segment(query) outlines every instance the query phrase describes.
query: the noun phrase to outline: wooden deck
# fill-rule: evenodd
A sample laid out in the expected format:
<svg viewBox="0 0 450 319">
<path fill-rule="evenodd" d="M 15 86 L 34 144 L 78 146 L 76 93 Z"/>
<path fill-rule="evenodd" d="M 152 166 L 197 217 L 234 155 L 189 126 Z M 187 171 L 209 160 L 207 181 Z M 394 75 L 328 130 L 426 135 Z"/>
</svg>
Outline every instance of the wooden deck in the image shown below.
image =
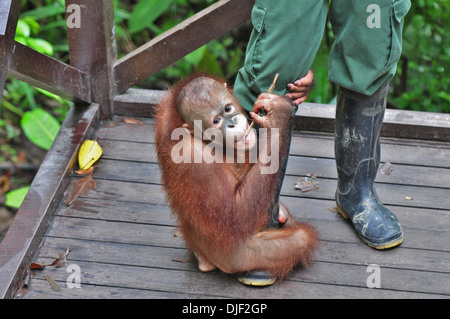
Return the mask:
<svg viewBox="0 0 450 319">
<path fill-rule="evenodd" d="M 234 276 L 217 271 L 201 273 L 185 248 L 182 239 L 174 236 L 176 228 L 160 184 L 160 174 L 154 151 L 152 105 L 159 102 L 162 93 L 130 88 L 203 45 L 250 19 L 254 0 L 220 0 L 118 60 L 114 38 L 114 14 L 111 0 L 66 0 L 66 6 L 75 5 L 81 10 L 82 28 L 68 28 L 70 65 L 37 52 L 13 40 L 20 11 L 20 1 L 2 0 L 0 14 L 0 99 L 7 74 L 77 102 L 66 118 L 6 236 L 0 244 L 0 298 L 14 298 L 22 286 L 32 262 L 50 262 L 70 248 L 66 265 L 60 268 L 48 266 L 43 270 L 34 270 L 23 298 L 321 298 L 450 298 L 450 115 L 388 110 L 382 134 L 391 137 L 382 139 L 382 161 L 392 162 L 394 169 L 390 175 L 378 174 L 377 189 L 380 197 L 398 216 L 404 228 L 405 240 L 400 247 L 385 251 L 377 251 L 361 243 L 351 226 L 333 211 L 336 173 L 333 155 L 333 128 L 334 108 L 328 105 L 302 105 L 295 123 L 297 128 L 293 140 L 287 173 L 282 191 L 282 200 L 295 216 L 316 226 L 322 243 L 313 264 L 307 269 L 298 269 L 285 281 L 263 289 L 251 288 L 238 283 Z M 96 190 L 91 190 L 68 207 L 63 203 L 63 194 L 73 176 L 78 149 L 85 138 L 97 137 L 104 153 L 95 170 Z M 320 189 L 304 193 L 294 188 L 298 175 L 316 174 Z M 380 288 L 367 288 L 371 265 L 378 265 Z M 68 288 L 67 283 L 76 273 L 71 272 L 73 264 L 79 271 L 81 288 Z M 143 125 L 123 123 L 123 116 L 142 116 Z M 55 290 L 46 278 L 52 278 L 59 288 Z M 101 123 L 100 118 L 114 120 Z"/>
<path fill-rule="evenodd" d="M 91 190 L 68 207 L 61 200 L 52 219 L 33 261 L 50 262 L 70 247 L 66 265 L 77 264 L 81 271 L 81 288 L 68 289 L 66 267 L 50 267 L 36 271 L 23 298 L 450 298 L 450 143 L 387 138 L 382 139 L 382 162 L 390 161 L 394 168 L 390 175 L 378 174 L 376 187 L 382 200 L 396 213 L 404 228 L 405 240 L 399 248 L 383 251 L 374 250 L 361 242 L 349 223 L 334 212 L 334 193 L 336 185 L 336 172 L 333 151 L 333 134 L 295 131 L 281 199 L 298 219 L 311 223 L 319 230 L 321 245 L 314 263 L 307 269 L 296 269 L 287 280 L 262 289 L 246 287 L 238 282 L 234 276 L 217 271 L 202 273 L 190 257 L 181 238 L 174 236 L 176 228 L 160 184 L 160 174 L 154 147 L 154 119 L 142 118 L 143 125 L 123 123 L 123 117 L 115 116 L 113 121 L 101 122 L 94 134 L 105 152 L 95 168 L 96 190 Z M 315 173 L 320 188 L 304 193 L 294 188 L 297 176 Z M 378 265 L 380 269 L 381 288 L 368 289 L 367 284 L 370 264 Z M 57 282 L 60 291 L 54 291 L 43 275 L 48 275 Z"/>
</svg>

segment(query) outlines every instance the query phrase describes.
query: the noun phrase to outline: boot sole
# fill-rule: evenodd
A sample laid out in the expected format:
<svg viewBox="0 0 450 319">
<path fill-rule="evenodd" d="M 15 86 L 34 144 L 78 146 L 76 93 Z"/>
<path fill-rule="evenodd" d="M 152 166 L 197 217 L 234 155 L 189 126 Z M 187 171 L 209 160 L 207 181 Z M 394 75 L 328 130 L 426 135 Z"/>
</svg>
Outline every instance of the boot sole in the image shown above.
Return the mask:
<svg viewBox="0 0 450 319">
<path fill-rule="evenodd" d="M 399 245 L 403 242 L 403 236 L 400 238 L 387 243 L 379 244 L 375 244 L 368 241 L 366 239 L 359 235 L 360 239 L 366 244 L 371 247 L 378 250 L 382 250 L 392 248 Z M 344 219 L 349 219 L 349 218 L 343 210 L 338 206 L 336 206 L 338 210 L 338 212 L 342 215 Z"/>
<path fill-rule="evenodd" d="M 268 276 L 264 273 L 260 272 L 255 272 L 257 273 L 251 273 L 246 276 L 246 275 L 237 276 L 238 281 L 245 285 L 249 286 L 262 287 L 269 286 L 275 283 L 276 279 L 275 279 L 270 276 Z"/>
</svg>

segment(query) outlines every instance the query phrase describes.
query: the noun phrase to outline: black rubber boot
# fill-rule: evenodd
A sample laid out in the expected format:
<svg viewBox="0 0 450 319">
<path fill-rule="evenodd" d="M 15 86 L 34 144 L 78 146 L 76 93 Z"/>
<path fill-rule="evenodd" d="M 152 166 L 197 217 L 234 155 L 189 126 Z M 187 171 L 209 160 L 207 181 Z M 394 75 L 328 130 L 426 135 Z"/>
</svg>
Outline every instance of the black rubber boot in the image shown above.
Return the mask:
<svg viewBox="0 0 450 319">
<path fill-rule="evenodd" d="M 269 221 L 267 227 L 269 229 L 279 228 L 282 226 L 279 222 L 279 213 L 280 207 L 279 198 L 287 166 L 289 154 L 290 145 L 294 123 L 294 117 L 297 107 L 293 105 L 293 113 L 291 118 L 288 124 L 290 132 L 287 138 L 287 149 L 284 155 L 280 160 L 279 166 L 277 183 L 275 187 L 274 196 L 274 203 L 271 208 L 269 212 Z M 271 285 L 277 280 L 265 271 L 256 271 L 254 272 L 249 272 L 237 275 L 237 278 L 240 282 L 246 285 L 253 286 L 262 287 Z"/>
<path fill-rule="evenodd" d="M 388 86 L 387 84 L 371 96 L 366 96 L 340 88 L 338 96 L 336 110 L 335 133 L 335 154 L 338 177 L 338 185 L 336 193 L 336 202 L 338 210 L 345 218 L 349 218 L 363 242 L 376 249 L 387 249 L 400 244 L 403 240 L 403 231 L 396 216 L 384 206 L 379 199 L 373 186 L 380 162 L 380 142 L 379 138 L 385 110 Z"/>
</svg>

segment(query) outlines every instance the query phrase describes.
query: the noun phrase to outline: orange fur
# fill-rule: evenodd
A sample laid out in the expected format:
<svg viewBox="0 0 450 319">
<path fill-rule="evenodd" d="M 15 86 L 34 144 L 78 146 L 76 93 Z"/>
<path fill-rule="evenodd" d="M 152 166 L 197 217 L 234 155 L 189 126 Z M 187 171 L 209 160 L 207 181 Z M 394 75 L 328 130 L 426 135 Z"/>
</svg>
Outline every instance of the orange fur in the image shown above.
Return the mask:
<svg viewBox="0 0 450 319">
<path fill-rule="evenodd" d="M 268 222 L 268 213 L 276 199 L 273 195 L 278 174 L 260 174 L 261 163 L 246 163 L 237 169 L 228 163 L 174 163 L 171 158 L 171 150 L 179 141 L 171 139 L 171 134 L 174 129 L 182 126 L 184 122 L 177 109 L 177 98 L 182 88 L 194 78 L 190 78 L 174 86 L 157 108 L 156 141 L 157 154 L 161 169 L 163 186 L 172 209 L 175 214 L 185 241 L 189 249 L 227 273 L 232 273 L 256 270 L 266 270 L 279 279 L 283 278 L 299 263 L 306 266 L 312 255 L 317 243 L 317 235 L 312 227 L 292 220 L 281 229 L 273 230 L 263 230 Z M 287 149 L 285 145 L 280 145 L 280 151 Z M 216 79 L 222 83 L 222 79 Z"/>
</svg>

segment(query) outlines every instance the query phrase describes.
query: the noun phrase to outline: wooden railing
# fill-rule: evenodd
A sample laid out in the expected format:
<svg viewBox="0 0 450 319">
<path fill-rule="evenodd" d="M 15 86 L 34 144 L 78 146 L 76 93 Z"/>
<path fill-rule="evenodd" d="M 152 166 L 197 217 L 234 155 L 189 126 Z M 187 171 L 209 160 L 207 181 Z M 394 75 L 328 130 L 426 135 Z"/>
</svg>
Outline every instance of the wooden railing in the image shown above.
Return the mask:
<svg viewBox="0 0 450 319">
<path fill-rule="evenodd" d="M 2 0 L 0 4 L 0 98 L 3 91 L 7 74 L 41 88 L 78 102 L 100 103 L 103 118 L 111 118 L 114 113 L 114 97 L 178 60 L 189 53 L 249 19 L 254 0 L 221 0 L 200 12 L 118 60 L 115 43 L 114 16 L 112 0 L 66 0 L 66 7 L 74 4 L 79 6 L 81 13 L 80 28 L 68 28 L 68 34 L 70 61 L 69 65 L 33 50 L 15 41 L 14 37 L 20 9 L 20 0 Z"/>
</svg>

